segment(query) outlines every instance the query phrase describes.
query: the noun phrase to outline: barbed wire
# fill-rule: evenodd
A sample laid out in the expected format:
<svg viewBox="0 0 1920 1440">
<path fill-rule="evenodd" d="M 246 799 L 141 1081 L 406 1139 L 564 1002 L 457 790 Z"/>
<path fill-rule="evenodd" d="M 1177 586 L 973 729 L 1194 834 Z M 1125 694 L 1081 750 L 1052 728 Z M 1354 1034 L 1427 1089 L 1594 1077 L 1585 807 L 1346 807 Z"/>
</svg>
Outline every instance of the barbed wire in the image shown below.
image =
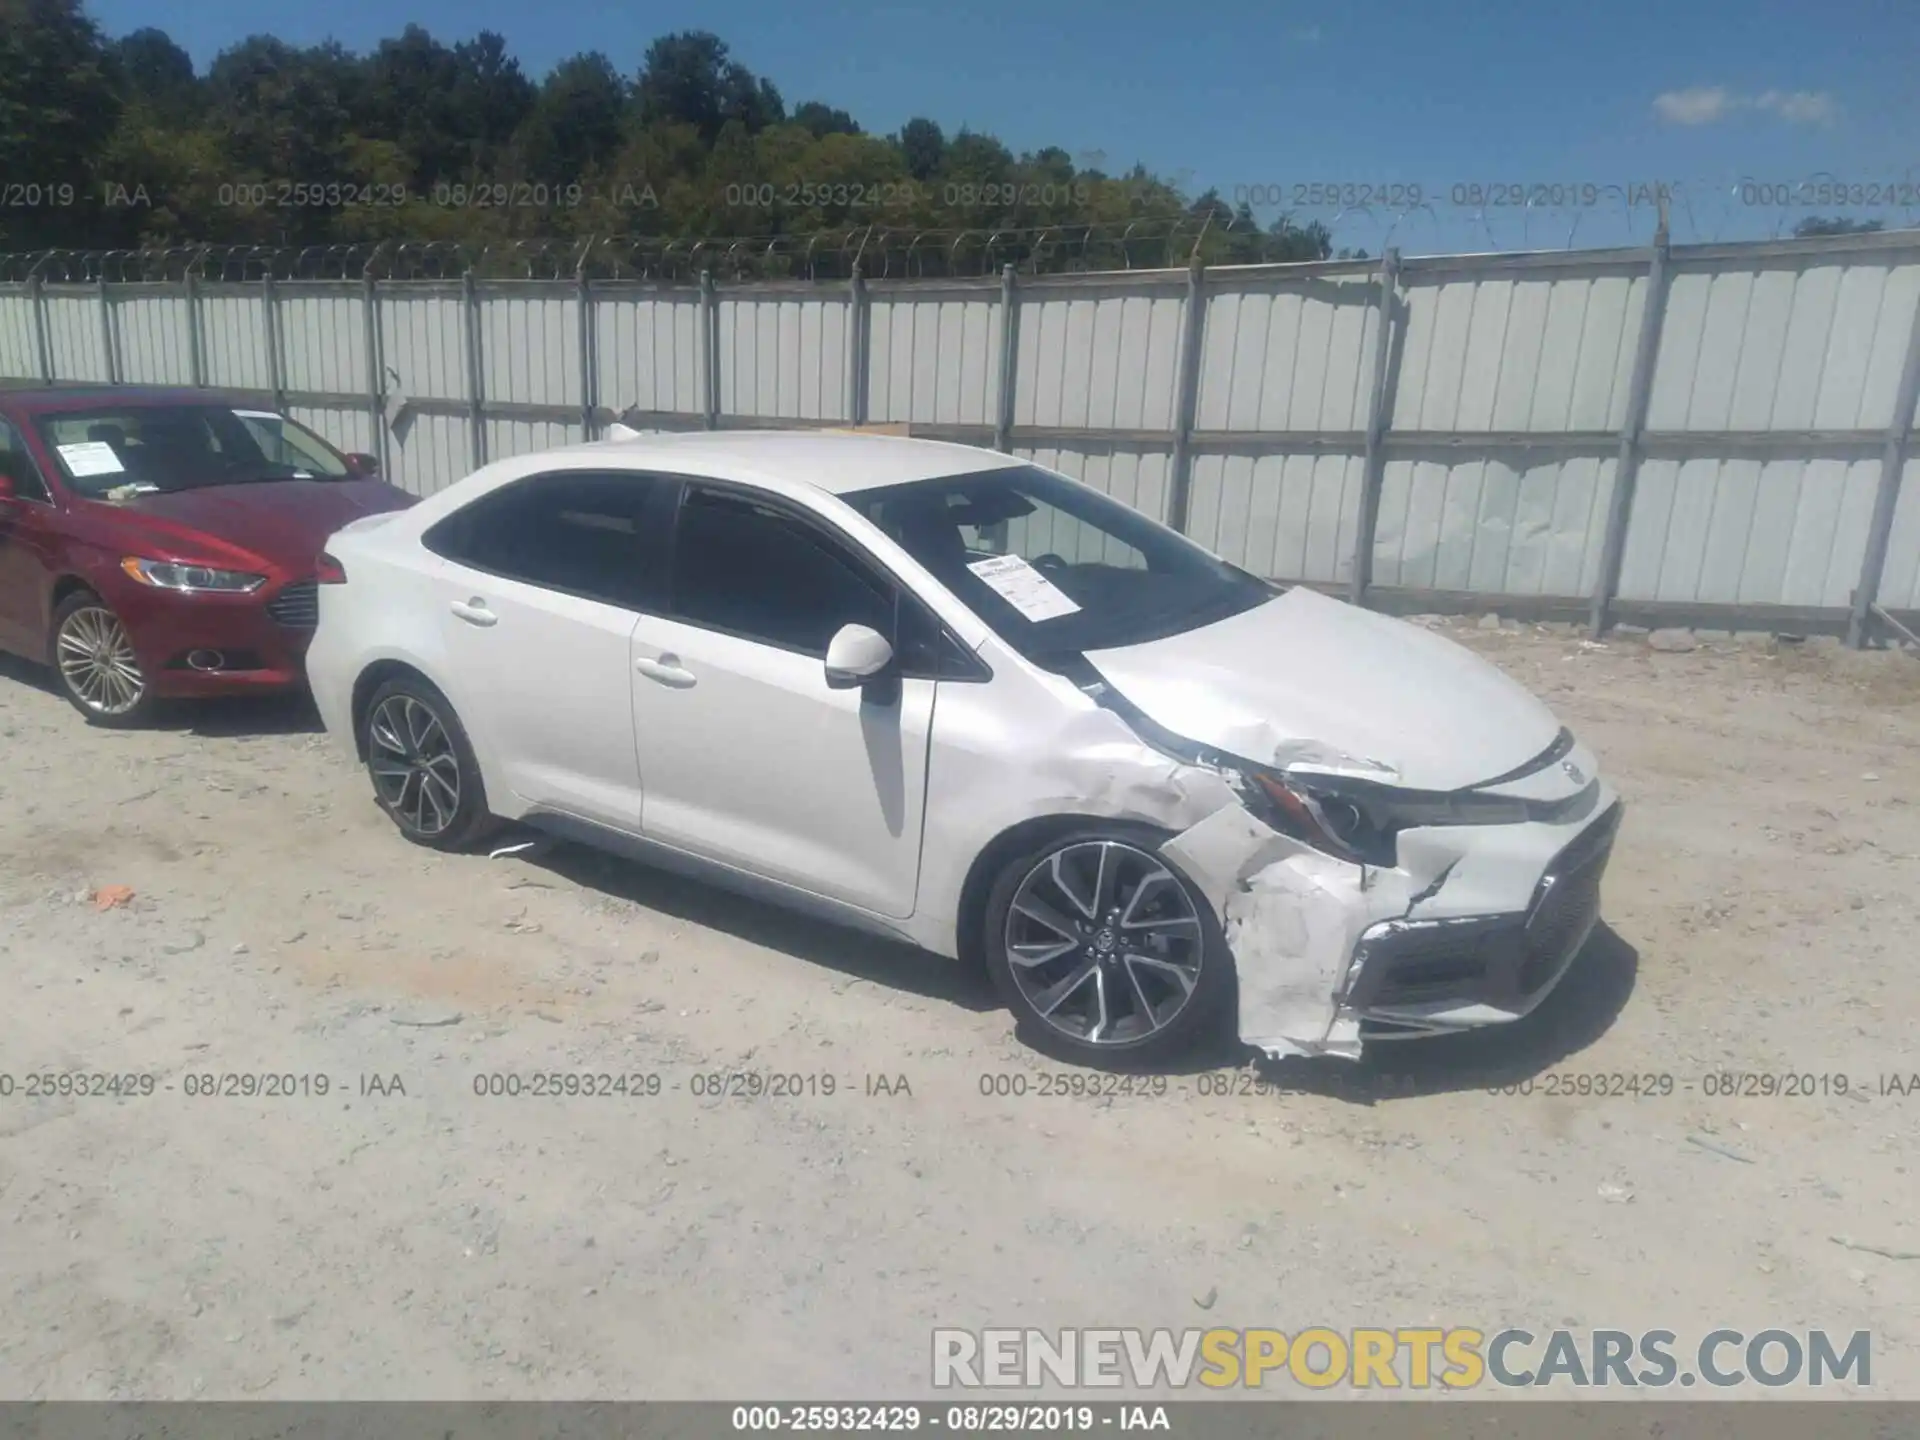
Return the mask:
<svg viewBox="0 0 1920 1440">
<path fill-rule="evenodd" d="M 1008 264 L 1027 274 L 1179 267 L 1208 242 L 1231 246 L 1237 259 L 1297 258 L 1298 239 L 1207 217 L 1181 217 L 1170 220 L 949 229 L 914 229 L 870 225 L 788 235 L 691 238 L 612 236 L 581 239 L 415 240 L 308 245 L 208 244 L 100 251 L 72 249 L 0 254 L 0 282 L 20 283 L 35 277 L 47 284 L 181 282 L 190 277 L 205 283 L 358 279 L 457 280 L 463 277 L 568 280 L 580 278 L 691 282 L 706 272 L 723 279 L 845 280 L 858 270 L 867 279 L 993 276 Z"/>
<path fill-rule="evenodd" d="M 34 277 L 49 284 L 291 280 L 458 280 L 464 276 L 553 280 L 617 279 L 691 284 L 706 272 L 718 279 L 846 280 L 857 270 L 868 279 L 976 278 L 996 274 L 1007 264 L 1026 275 L 1183 267 L 1191 258 L 1246 263 L 1302 258 L 1299 236 L 1308 216 L 1348 248 L 1374 256 L 1393 246 L 1409 254 L 1558 249 L 1650 243 L 1664 211 L 1674 244 L 1782 238 L 1808 216 L 1857 212 L 1861 185 L 1823 174 L 1787 182 L 1747 173 L 1732 179 L 1648 182 L 1644 185 L 1457 185 L 1429 193 L 1414 185 L 1409 203 L 1310 206 L 1303 210 L 1261 205 L 1263 195 L 1300 187 L 1235 186 L 1254 195 L 1251 209 L 1238 215 L 1185 215 L 1067 224 L 923 228 L 867 224 L 785 234 L 716 237 L 625 235 L 571 238 L 358 241 L 324 244 L 208 243 L 105 250 L 65 249 L 0 254 L 0 282 L 18 283 Z M 1866 210 L 1889 229 L 1920 226 L 1920 165 L 1871 189 Z M 1235 209 L 1244 195 L 1225 191 L 1220 198 Z"/>
</svg>

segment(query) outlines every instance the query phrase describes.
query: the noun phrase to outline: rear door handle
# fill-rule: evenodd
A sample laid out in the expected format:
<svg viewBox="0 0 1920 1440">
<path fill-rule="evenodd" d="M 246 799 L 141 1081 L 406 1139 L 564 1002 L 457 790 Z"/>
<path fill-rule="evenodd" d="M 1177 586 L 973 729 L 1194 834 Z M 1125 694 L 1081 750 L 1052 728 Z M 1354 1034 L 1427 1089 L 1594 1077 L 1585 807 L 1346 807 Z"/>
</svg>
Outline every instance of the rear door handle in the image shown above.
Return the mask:
<svg viewBox="0 0 1920 1440">
<path fill-rule="evenodd" d="M 476 626 L 488 627 L 496 624 L 498 618 L 486 605 L 483 599 L 475 597 L 470 601 L 456 601 L 451 603 L 450 610 L 456 617 Z"/>
<path fill-rule="evenodd" d="M 697 676 L 679 665 L 677 655 L 664 654 L 656 660 L 642 658 L 635 661 L 635 670 L 658 682 L 673 688 L 689 688 L 697 684 Z"/>
</svg>

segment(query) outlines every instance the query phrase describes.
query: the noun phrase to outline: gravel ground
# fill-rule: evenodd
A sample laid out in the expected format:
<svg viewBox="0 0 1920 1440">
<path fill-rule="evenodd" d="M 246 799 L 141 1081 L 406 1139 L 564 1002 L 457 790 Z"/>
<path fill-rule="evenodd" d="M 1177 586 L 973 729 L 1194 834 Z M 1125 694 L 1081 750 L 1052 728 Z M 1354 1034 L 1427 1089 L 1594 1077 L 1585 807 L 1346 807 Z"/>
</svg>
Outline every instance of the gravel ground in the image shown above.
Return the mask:
<svg viewBox="0 0 1920 1440">
<path fill-rule="evenodd" d="M 0 1071 L 15 1087 L 0 1103 L 0 1395 L 12 1398 L 787 1398 L 926 1395 L 933 1325 L 1663 1327 L 1693 1339 L 1718 1326 L 1873 1329 L 1875 1393 L 1920 1398 L 1920 1097 L 1881 1093 L 1881 1076 L 1920 1073 L 1913 943 L 1920 850 L 1920 666 L 1909 656 L 1725 639 L 1685 652 L 1465 621 L 1446 628 L 1541 693 L 1598 751 L 1632 808 L 1606 887 L 1605 924 L 1547 1007 L 1509 1031 L 1375 1050 L 1367 1060 L 1248 1068 L 1225 1047 L 1154 1095 L 1041 1096 L 1043 1077 L 1067 1074 L 1021 1046 L 980 982 L 932 957 L 826 928 L 570 847 L 504 858 L 435 856 L 405 845 L 299 703 L 193 709 L 147 733 L 90 730 L 25 666 L 0 667 Z M 554 1070 L 633 1076 L 659 1094 L 549 1099 L 476 1095 L 476 1079 Z M 148 1096 L 26 1096 L 34 1072 L 154 1076 Z M 1728 1071 L 1836 1076 L 1805 1096 L 1710 1096 L 1705 1077 Z M 1546 1094 L 1554 1076 L 1673 1076 L 1665 1096 Z M 700 1077 L 730 1073 L 798 1076 L 794 1096 L 712 1096 Z M 288 1096 L 189 1095 L 207 1075 L 299 1076 Z M 98 907 L 105 886 L 131 887 L 126 904 Z"/>
</svg>

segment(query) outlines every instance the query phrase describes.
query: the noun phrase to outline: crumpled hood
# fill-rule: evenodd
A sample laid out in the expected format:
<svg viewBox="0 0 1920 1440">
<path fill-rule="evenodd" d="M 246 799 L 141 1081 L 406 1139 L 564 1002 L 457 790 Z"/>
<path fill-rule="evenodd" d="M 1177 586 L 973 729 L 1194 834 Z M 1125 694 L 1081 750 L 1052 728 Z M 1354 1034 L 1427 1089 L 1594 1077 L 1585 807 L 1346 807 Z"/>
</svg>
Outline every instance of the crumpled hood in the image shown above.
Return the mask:
<svg viewBox="0 0 1920 1440">
<path fill-rule="evenodd" d="M 1526 763 L 1553 744 L 1561 726 L 1548 707 L 1504 673 L 1454 642 L 1414 625 L 1297 587 L 1249 611 L 1196 630 L 1139 645 L 1088 652 L 1087 658 L 1107 681 L 1154 722 L 1186 738 L 1253 762 L 1347 773 L 1419 790 L 1453 790 L 1488 781 Z"/>
</svg>

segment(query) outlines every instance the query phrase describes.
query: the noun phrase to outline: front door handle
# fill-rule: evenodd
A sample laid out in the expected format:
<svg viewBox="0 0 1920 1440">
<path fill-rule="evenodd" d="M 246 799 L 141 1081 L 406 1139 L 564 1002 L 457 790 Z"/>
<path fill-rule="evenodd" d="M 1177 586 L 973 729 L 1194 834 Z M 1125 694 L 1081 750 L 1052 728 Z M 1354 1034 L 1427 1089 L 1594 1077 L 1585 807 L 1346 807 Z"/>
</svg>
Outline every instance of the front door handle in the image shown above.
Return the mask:
<svg viewBox="0 0 1920 1440">
<path fill-rule="evenodd" d="M 469 601 L 456 601 L 451 603 L 450 610 L 456 617 L 476 626 L 488 627 L 496 624 L 498 618 L 486 605 L 483 599 L 475 597 Z"/>
<path fill-rule="evenodd" d="M 664 654 L 657 659 L 636 659 L 635 668 L 638 672 L 672 688 L 690 688 L 698 682 L 693 673 L 681 667 L 676 656 L 672 654 Z"/>
</svg>

